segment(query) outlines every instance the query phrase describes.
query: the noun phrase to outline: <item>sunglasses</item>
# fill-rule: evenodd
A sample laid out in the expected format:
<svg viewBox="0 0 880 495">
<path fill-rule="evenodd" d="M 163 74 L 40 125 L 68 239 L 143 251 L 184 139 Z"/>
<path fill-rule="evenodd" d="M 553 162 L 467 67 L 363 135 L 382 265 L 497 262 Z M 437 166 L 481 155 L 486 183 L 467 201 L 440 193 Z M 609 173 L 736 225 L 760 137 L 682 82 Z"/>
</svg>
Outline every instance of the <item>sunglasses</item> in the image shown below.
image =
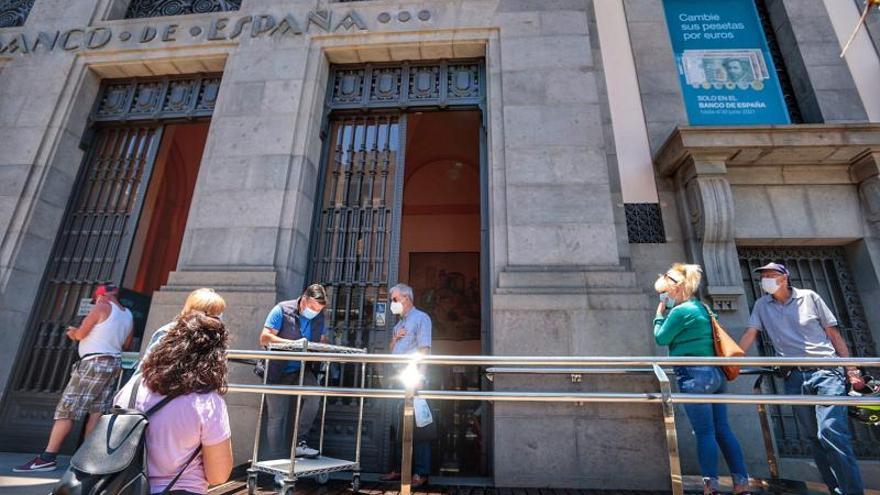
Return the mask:
<svg viewBox="0 0 880 495">
<path fill-rule="evenodd" d="M 676 285 L 681 283 L 683 281 L 678 279 L 666 273 L 662 275 L 671 281 Z"/>
</svg>

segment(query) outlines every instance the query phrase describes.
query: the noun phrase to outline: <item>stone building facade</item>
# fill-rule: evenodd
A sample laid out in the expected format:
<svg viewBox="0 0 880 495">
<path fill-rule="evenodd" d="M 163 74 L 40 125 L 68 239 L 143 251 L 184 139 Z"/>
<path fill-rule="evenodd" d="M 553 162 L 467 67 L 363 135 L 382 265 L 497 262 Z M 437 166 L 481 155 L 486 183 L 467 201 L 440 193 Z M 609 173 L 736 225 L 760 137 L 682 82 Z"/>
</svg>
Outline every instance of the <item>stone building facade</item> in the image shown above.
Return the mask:
<svg viewBox="0 0 880 495">
<path fill-rule="evenodd" d="M 845 59 L 837 55 L 858 15 L 858 2 L 847 0 L 756 0 L 754 9 L 766 40 L 789 124 L 690 126 L 686 96 L 662 0 L 239 0 L 13 0 L 0 15 L 0 368 L 0 449 L 39 450 L 75 350 L 62 336 L 96 283 L 112 280 L 128 289 L 127 300 L 141 312 L 141 342 L 176 314 L 190 289 L 212 286 L 226 297 L 234 348 L 255 348 L 263 318 L 276 301 L 297 296 L 306 282 L 325 282 L 333 297 L 328 314 L 336 342 L 383 352 L 393 318 L 384 305 L 390 285 L 405 280 L 432 297 L 416 296 L 437 322 L 435 354 L 644 356 L 662 353 L 652 342 L 653 279 L 675 260 L 698 262 L 705 270 L 704 296 L 735 335 L 743 330 L 757 289 L 748 269 L 773 258 L 795 267 L 795 283 L 815 288 L 832 301 L 856 355 L 875 355 L 880 332 L 880 276 L 880 107 L 877 100 L 880 37 L 875 12 Z M 435 474 L 481 476 L 502 485 L 642 489 L 664 489 L 670 480 L 662 418 L 656 405 L 563 405 L 500 403 L 437 409 L 449 432 L 438 441 Z M 439 371 L 434 386 L 457 389 L 655 391 L 650 377 L 498 377 L 490 384 L 476 369 Z M 785 409 L 770 411 L 783 476 L 818 480 Z M 390 460 L 387 405 L 377 402 L 367 405 L 363 451 L 366 470 L 382 471 Z M 258 402 L 253 396 L 230 394 L 236 460 L 249 459 Z M 754 475 L 767 473 L 756 412 L 750 406 L 731 409 Z M 340 400 L 329 407 L 328 450 L 350 448 L 352 405 Z M 859 430 L 859 449 L 867 486 L 880 487 L 880 454 L 875 433 Z M 685 473 L 697 472 L 692 434 L 680 413 L 679 434 Z M 255 382 L 249 368 L 233 366 L 231 382 Z M 359 376 L 344 367 L 330 371 L 340 385 Z M 387 386 L 382 369 L 368 373 L 372 386 Z M 748 392 L 753 384 L 742 378 L 734 390 Z"/>
</svg>

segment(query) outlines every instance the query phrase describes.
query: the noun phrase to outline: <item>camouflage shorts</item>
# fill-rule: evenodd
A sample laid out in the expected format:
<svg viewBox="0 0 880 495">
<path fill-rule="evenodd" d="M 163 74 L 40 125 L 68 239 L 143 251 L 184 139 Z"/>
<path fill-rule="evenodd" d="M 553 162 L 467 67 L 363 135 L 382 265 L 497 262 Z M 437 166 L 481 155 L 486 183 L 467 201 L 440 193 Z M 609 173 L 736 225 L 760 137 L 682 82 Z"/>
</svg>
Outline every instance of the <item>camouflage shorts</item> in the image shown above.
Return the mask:
<svg viewBox="0 0 880 495">
<path fill-rule="evenodd" d="M 54 419 L 63 419 L 80 420 L 90 413 L 104 413 L 111 407 L 113 395 L 121 368 L 121 361 L 120 357 L 101 356 L 85 360 L 78 361 L 72 369 L 70 379 L 55 410 Z"/>
</svg>

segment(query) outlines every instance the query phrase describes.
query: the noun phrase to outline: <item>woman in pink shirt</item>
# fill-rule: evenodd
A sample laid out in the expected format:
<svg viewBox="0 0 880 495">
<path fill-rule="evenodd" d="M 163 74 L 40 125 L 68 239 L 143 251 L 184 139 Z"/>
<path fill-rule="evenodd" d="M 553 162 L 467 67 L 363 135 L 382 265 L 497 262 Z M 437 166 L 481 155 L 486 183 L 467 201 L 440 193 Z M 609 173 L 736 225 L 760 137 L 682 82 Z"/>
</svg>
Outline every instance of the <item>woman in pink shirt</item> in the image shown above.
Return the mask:
<svg viewBox="0 0 880 495">
<path fill-rule="evenodd" d="M 177 319 L 176 323 L 153 349 L 144 361 L 142 386 L 137 387 L 136 407 L 140 410 L 147 410 L 166 396 L 176 397 L 151 416 L 146 438 L 148 471 L 151 493 L 161 493 L 183 468 L 182 474 L 167 493 L 183 495 L 207 493 L 208 486 L 226 482 L 232 469 L 231 434 L 226 404 L 223 398 L 227 383 L 227 361 L 225 356 L 228 340 L 228 331 L 220 319 L 200 312 L 192 312 Z M 115 403 L 126 408 L 134 383 L 130 383 L 116 395 Z M 187 465 L 188 461 L 200 447 L 200 453 Z"/>
</svg>

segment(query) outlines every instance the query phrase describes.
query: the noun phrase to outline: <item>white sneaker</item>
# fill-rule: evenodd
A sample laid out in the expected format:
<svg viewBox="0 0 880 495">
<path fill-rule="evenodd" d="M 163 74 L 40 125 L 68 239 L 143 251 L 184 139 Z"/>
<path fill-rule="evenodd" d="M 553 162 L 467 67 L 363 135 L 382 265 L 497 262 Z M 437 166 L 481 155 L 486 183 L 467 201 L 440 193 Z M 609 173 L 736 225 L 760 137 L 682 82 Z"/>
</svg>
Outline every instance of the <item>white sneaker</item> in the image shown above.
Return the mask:
<svg viewBox="0 0 880 495">
<path fill-rule="evenodd" d="M 319 451 L 315 449 L 309 447 L 305 441 L 300 441 L 296 448 L 296 457 L 315 458 L 319 456 Z"/>
</svg>

